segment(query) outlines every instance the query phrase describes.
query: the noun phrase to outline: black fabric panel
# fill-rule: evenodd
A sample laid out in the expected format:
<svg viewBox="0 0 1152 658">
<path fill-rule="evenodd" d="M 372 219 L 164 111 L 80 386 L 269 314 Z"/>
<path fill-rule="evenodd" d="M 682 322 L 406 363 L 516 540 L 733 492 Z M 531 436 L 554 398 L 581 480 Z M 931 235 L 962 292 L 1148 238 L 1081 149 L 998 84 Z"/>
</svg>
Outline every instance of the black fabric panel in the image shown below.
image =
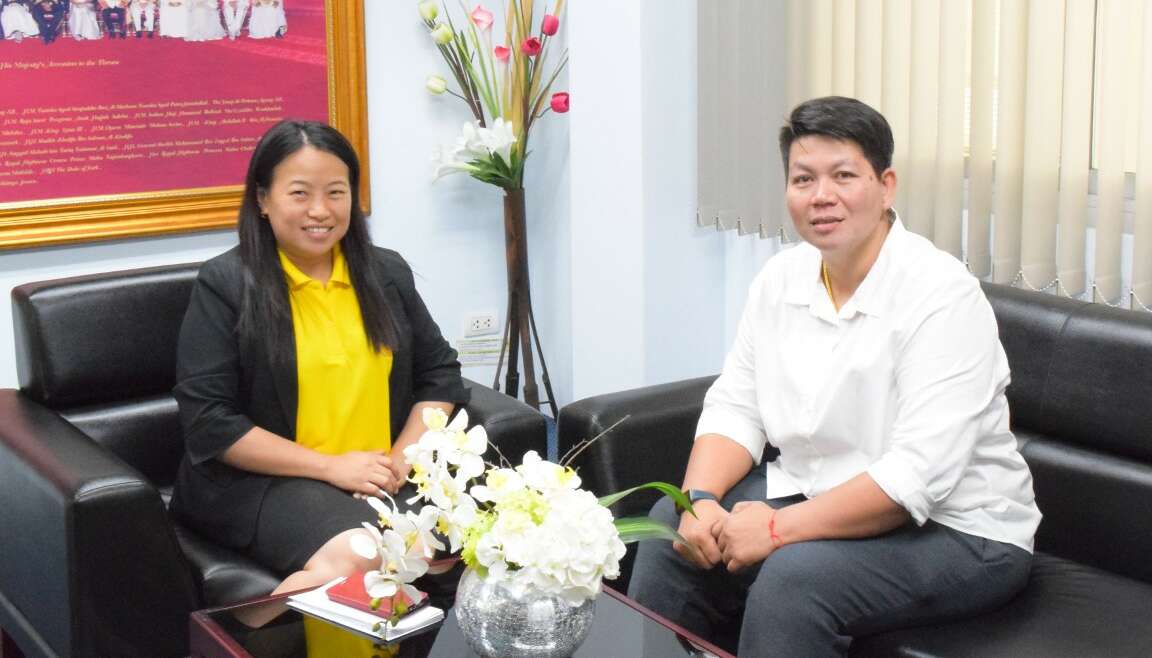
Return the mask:
<svg viewBox="0 0 1152 658">
<path fill-rule="evenodd" d="M 184 448 L 176 401 L 169 393 L 154 397 L 121 403 L 113 403 L 64 411 L 61 415 L 90 437 L 115 454 L 121 459 L 144 474 L 150 482 L 159 487 L 172 485 Z"/>
<path fill-rule="evenodd" d="M 1037 503 L 1044 516 L 1036 537 L 1037 549 L 1152 583 L 1152 488 L 1152 465 L 1096 452 L 1046 439 L 1034 438 L 1025 445 L 1022 452 L 1033 473 Z"/>
<path fill-rule="evenodd" d="M 1000 339 L 1009 362 L 1012 381 L 1006 392 L 1013 427 L 1041 428 L 1050 425 L 1045 409 L 1045 391 L 1055 347 L 1068 318 L 1086 303 L 985 282 L 981 284 L 996 316 Z"/>
<path fill-rule="evenodd" d="M 853 658 L 1082 658 L 1090 656 L 1106 656 L 1110 658 L 1146 658 L 1152 655 L 1152 624 L 1148 623 L 1152 605 L 1152 586 L 1054 556 L 1038 553 L 1034 560 L 1030 583 L 1021 595 L 1000 610 L 962 621 L 902 630 L 860 639 L 853 644 L 850 654 Z"/>
<path fill-rule="evenodd" d="M 17 286 L 12 293 L 18 376 L 22 390 L 32 398 L 54 409 L 167 393 L 175 383 L 176 340 L 198 268 L 195 264 L 144 269 L 55 280 Z"/>
<path fill-rule="evenodd" d="M 1045 393 L 1045 416 L 1053 435 L 1095 449 L 1152 462 L 1152 314 L 1113 308 L 1098 304 L 1085 304 L 1068 322 L 1052 356 L 1052 365 Z"/>
</svg>

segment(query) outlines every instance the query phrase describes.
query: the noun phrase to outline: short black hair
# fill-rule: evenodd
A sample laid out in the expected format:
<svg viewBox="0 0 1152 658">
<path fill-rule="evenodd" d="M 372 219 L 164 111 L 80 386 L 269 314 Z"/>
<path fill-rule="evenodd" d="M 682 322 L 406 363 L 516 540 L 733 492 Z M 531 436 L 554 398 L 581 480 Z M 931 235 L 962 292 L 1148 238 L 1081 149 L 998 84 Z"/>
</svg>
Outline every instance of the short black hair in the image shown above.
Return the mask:
<svg viewBox="0 0 1152 658">
<path fill-rule="evenodd" d="M 856 99 L 839 96 L 827 96 L 806 101 L 795 107 L 779 133 L 779 145 L 785 172 L 788 171 L 790 147 L 797 139 L 809 135 L 820 135 L 853 142 L 859 146 L 878 177 L 891 166 L 894 144 L 891 128 L 883 115 L 868 105 Z"/>
</svg>

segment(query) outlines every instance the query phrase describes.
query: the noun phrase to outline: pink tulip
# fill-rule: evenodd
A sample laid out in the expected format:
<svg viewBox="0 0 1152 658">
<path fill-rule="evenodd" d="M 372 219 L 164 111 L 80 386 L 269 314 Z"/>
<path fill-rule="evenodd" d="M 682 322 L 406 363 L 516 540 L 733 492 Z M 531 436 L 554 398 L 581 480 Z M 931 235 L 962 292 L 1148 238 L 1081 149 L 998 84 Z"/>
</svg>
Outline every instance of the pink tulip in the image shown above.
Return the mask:
<svg viewBox="0 0 1152 658">
<path fill-rule="evenodd" d="M 510 54 L 510 50 L 506 47 L 502 46 L 496 46 L 493 50 L 494 55 L 497 60 L 501 62 L 507 62 L 509 58 Z"/>
<path fill-rule="evenodd" d="M 542 18 L 541 30 L 544 35 L 551 36 L 555 35 L 559 27 L 559 20 L 555 15 L 547 14 Z"/>
<path fill-rule="evenodd" d="M 557 113 L 565 113 L 569 111 L 569 93 L 565 92 L 559 92 L 553 94 L 551 98 L 550 105 L 552 110 Z"/>
<path fill-rule="evenodd" d="M 481 5 L 477 5 L 470 15 L 471 19 L 474 24 L 481 32 L 489 29 L 493 23 L 493 14 Z"/>
<path fill-rule="evenodd" d="M 539 39 L 535 37 L 526 38 L 521 45 L 521 52 L 530 57 L 538 55 L 541 51 L 541 43 Z"/>
</svg>

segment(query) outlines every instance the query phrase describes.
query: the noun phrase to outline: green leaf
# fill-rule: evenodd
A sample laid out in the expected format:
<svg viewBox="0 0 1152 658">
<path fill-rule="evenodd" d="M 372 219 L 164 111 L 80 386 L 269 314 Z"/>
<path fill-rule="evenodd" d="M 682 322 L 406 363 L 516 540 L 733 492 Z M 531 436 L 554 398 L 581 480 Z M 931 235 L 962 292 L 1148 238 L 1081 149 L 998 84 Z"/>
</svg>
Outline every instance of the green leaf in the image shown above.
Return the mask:
<svg viewBox="0 0 1152 658">
<path fill-rule="evenodd" d="M 648 488 L 656 489 L 673 499 L 678 507 L 692 511 L 692 506 L 687 496 L 679 488 L 665 482 L 650 482 L 626 490 L 605 496 L 600 498 L 599 502 L 602 506 L 609 507 L 625 497 L 637 491 Z"/>
<path fill-rule="evenodd" d="M 700 556 L 699 549 L 687 540 L 675 530 L 662 522 L 646 517 L 627 517 L 614 520 L 621 542 L 630 543 L 648 539 L 664 539 L 682 544 L 696 557 Z"/>
</svg>

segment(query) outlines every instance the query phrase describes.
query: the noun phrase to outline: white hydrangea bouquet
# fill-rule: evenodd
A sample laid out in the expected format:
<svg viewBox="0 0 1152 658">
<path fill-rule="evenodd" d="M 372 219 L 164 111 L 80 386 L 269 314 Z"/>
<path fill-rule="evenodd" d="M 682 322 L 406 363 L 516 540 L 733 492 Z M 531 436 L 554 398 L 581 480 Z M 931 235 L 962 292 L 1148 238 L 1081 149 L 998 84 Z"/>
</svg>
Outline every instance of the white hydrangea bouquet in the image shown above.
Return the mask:
<svg viewBox="0 0 1152 658">
<path fill-rule="evenodd" d="M 367 559 L 381 558 L 380 568 L 365 574 L 365 587 L 377 606 L 386 597 L 396 602 L 402 592 L 414 601 L 420 595 L 411 583 L 427 572 L 429 561 L 437 550 L 459 552 L 464 563 L 486 581 L 497 581 L 516 593 L 532 589 L 560 597 L 574 607 L 599 594 L 602 578 L 617 578 L 625 542 L 657 537 L 688 544 L 673 528 L 645 517 L 614 519 L 608 507 L 630 493 L 645 488 L 658 489 L 689 510 L 689 500 L 678 488 L 666 483 L 650 483 L 598 499 L 580 486 L 580 477 L 566 464 L 597 437 L 578 445 L 560 465 L 544 460 L 533 450 L 525 454 L 520 466 L 498 466 L 486 464 L 483 458 L 489 447 L 485 429 L 478 425 L 466 430 L 468 418 L 462 409 L 450 424 L 445 412 L 435 409 L 425 409 L 423 420 L 428 429 L 419 441 L 403 450 L 412 469 L 408 481 L 414 484 L 418 493 L 407 502 L 425 504 L 417 510 L 401 512 L 390 497 L 366 499 L 379 514 L 379 528 L 365 523 L 366 534 L 354 536 L 352 549 Z"/>
</svg>

